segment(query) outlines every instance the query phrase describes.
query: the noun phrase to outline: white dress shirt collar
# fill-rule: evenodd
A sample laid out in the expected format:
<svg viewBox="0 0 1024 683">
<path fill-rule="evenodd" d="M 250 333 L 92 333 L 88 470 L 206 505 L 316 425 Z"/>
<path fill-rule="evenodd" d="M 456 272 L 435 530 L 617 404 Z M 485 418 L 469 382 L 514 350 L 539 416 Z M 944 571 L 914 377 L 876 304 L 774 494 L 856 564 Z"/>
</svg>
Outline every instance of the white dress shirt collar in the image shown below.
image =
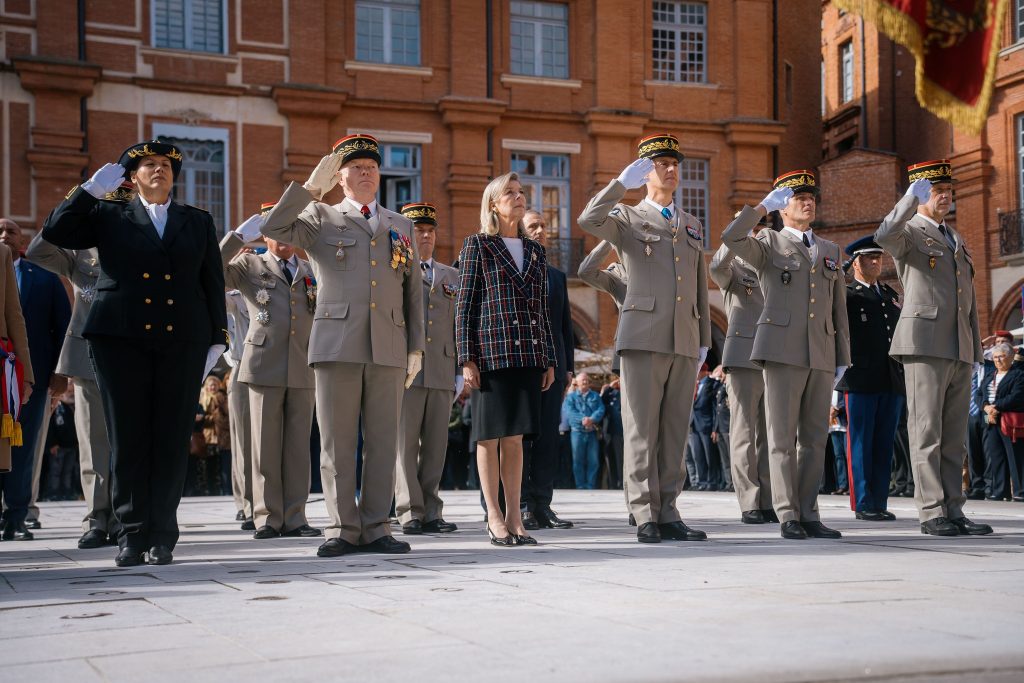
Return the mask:
<svg viewBox="0 0 1024 683">
<path fill-rule="evenodd" d="M 784 232 L 788 231 L 791 236 L 795 236 L 797 240 L 802 241 L 804 235 L 807 236 L 812 247 L 816 241 L 814 234 L 810 228 L 804 231 L 801 231 L 795 228 L 788 226 L 783 227 Z"/>
<path fill-rule="evenodd" d="M 171 201 L 170 196 L 163 204 L 150 203 L 141 194 L 137 195 L 150 218 L 159 236 L 163 237 L 167 221 L 168 211 Z"/>
<path fill-rule="evenodd" d="M 341 204 L 337 205 L 337 208 L 341 209 L 343 205 L 347 204 L 350 207 L 361 214 L 362 204 L 358 203 L 350 197 L 345 197 Z M 376 217 L 378 213 L 378 207 L 376 199 L 365 205 L 369 208 L 371 218 Z"/>
<path fill-rule="evenodd" d="M 649 198 L 645 198 L 644 201 L 656 209 L 660 215 L 666 207 L 674 218 L 676 214 L 676 211 L 673 205 L 665 206 L 661 205 Z"/>
</svg>

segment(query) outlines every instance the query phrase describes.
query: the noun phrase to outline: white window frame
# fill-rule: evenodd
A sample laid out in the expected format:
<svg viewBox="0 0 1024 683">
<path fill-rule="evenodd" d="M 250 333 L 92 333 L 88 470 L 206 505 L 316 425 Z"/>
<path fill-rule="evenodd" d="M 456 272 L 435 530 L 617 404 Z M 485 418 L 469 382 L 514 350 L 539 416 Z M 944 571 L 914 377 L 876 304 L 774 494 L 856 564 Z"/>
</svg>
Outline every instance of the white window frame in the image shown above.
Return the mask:
<svg viewBox="0 0 1024 683">
<path fill-rule="evenodd" d="M 674 201 L 679 209 L 697 217 L 701 221 L 703 233 L 703 245 L 705 250 L 710 249 L 709 230 L 709 224 L 711 220 L 710 191 L 710 159 L 687 157 L 680 163 L 679 174 L 679 182 L 674 197 Z M 682 199 L 684 190 L 696 191 L 702 194 L 704 209 L 704 217 L 700 216 L 700 212 L 691 205 L 687 205 Z M 699 164 L 703 172 L 704 179 L 699 181 L 684 179 L 684 167 L 690 164 Z"/>
<path fill-rule="evenodd" d="M 840 104 L 844 104 L 854 99 L 854 62 L 853 40 L 848 40 L 841 44 L 839 49 L 840 63 Z"/>
<path fill-rule="evenodd" d="M 1017 193 L 1018 207 L 1024 207 L 1024 114 L 1018 114 L 1015 118 L 1016 149 L 1017 155 Z"/>
<path fill-rule="evenodd" d="M 510 4 L 510 29 L 509 41 L 510 45 L 509 70 L 513 75 L 531 76 L 545 78 L 568 79 L 570 67 L 569 60 L 569 31 L 569 6 L 562 3 L 539 0 L 521 0 L 523 4 L 540 5 L 553 5 L 562 7 L 565 11 L 565 19 L 561 20 L 513 14 L 511 8 L 515 1 Z M 514 23 L 530 24 L 533 31 L 533 70 L 529 72 L 516 69 L 512 60 L 511 51 L 511 26 Z M 552 73 L 544 73 L 545 69 L 543 44 L 544 40 L 543 35 L 544 27 L 555 27 L 564 29 L 564 43 L 566 58 L 564 73 L 554 73 L 554 64 L 551 65 Z"/>
<path fill-rule="evenodd" d="M 184 20 L 185 30 L 185 46 L 181 48 L 157 45 L 156 13 L 154 5 L 154 0 L 150 0 L 149 10 L 150 14 L 151 44 L 157 49 L 182 50 L 207 54 L 228 54 L 228 0 L 219 0 L 221 12 L 221 49 L 217 51 L 196 49 L 192 47 L 192 34 L 190 30 L 193 0 L 183 0 L 185 4 L 185 16 Z"/>
<path fill-rule="evenodd" d="M 382 159 L 380 173 L 382 180 L 377 197 L 380 202 L 382 198 L 382 192 L 386 189 L 386 185 L 392 178 L 414 178 L 409 202 L 423 201 L 422 194 L 423 170 L 423 157 L 424 149 L 423 145 L 415 142 L 408 142 L 391 140 L 387 141 L 380 140 Z M 391 151 L 395 147 L 416 148 L 416 157 L 419 164 L 412 169 L 400 167 L 391 167 L 389 163 Z M 390 206 L 386 207 L 394 211 L 400 211 L 402 203 L 395 197 L 388 196 Z M 386 175 L 390 180 L 383 180 Z"/>
<path fill-rule="evenodd" d="M 223 236 L 226 232 L 234 227 L 231 217 L 232 185 L 231 176 L 231 163 L 230 130 L 226 128 L 191 126 L 177 124 L 153 123 L 153 138 L 162 136 L 174 139 L 206 140 L 224 143 L 224 225 L 216 226 L 219 236 Z M 177 199 L 182 202 L 182 197 Z"/>
<path fill-rule="evenodd" d="M 709 14 L 708 3 L 689 0 L 655 0 L 652 4 L 652 18 L 651 49 L 653 80 L 661 82 L 692 84 L 705 84 L 709 82 L 708 18 Z M 672 33 L 675 42 L 672 69 L 671 73 L 666 74 L 664 68 L 659 68 L 654 46 L 655 34 L 658 30 Z M 684 71 L 684 41 L 684 34 L 699 34 L 701 47 L 699 64 L 686 59 L 685 64 L 695 67 Z M 703 8 L 703 24 L 693 24 L 683 23 L 679 18 L 685 16 L 683 8 L 691 9 L 698 6 Z M 654 19 L 655 5 L 673 5 L 673 21 L 660 21 Z"/>
<path fill-rule="evenodd" d="M 517 155 L 532 155 L 535 159 L 535 170 L 542 168 L 541 157 L 557 157 L 564 160 L 566 167 L 566 175 L 559 176 L 530 175 L 519 173 L 521 185 L 530 188 L 529 202 L 528 209 L 536 210 L 546 217 L 542 200 L 544 186 L 559 188 L 559 195 L 561 200 L 558 205 L 558 216 L 557 235 L 550 233 L 551 227 L 549 223 L 549 234 L 560 239 L 571 239 L 571 176 L 572 168 L 570 155 L 562 153 L 536 150 L 512 150 L 510 154 L 510 168 L 514 168 L 513 164 Z"/>
<path fill-rule="evenodd" d="M 1024 0 L 1015 0 L 1015 6 L 1013 9 L 1013 15 L 1014 21 L 1013 36 L 1014 42 L 1020 42 L 1024 41 Z"/>
<path fill-rule="evenodd" d="M 410 2 L 402 2 L 396 3 L 389 0 L 357 0 L 355 7 L 356 15 L 355 29 L 356 55 L 357 61 L 386 64 L 400 66 L 420 66 L 422 62 L 423 40 L 423 22 L 422 3 L 418 1 L 414 4 Z M 394 61 L 392 51 L 392 10 L 398 8 L 406 11 L 415 8 L 419 33 L 416 46 L 417 50 L 416 61 L 412 63 Z M 359 54 L 358 35 L 358 13 L 360 7 L 370 7 L 383 10 L 382 40 L 383 44 L 383 59 L 378 61 Z"/>
</svg>

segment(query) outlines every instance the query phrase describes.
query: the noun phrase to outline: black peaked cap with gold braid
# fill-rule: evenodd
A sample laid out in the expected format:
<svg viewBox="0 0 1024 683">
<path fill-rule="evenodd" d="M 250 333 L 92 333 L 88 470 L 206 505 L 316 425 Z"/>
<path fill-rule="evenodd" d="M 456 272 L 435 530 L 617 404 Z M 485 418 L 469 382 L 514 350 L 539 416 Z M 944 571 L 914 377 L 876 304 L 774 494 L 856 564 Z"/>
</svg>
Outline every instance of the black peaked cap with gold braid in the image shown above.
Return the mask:
<svg viewBox="0 0 1024 683">
<path fill-rule="evenodd" d="M 428 223 L 436 227 L 438 225 L 437 220 L 437 211 L 435 206 L 429 203 L 423 202 L 407 203 L 402 207 L 401 214 L 415 223 Z"/>
<path fill-rule="evenodd" d="M 675 136 L 669 133 L 660 133 L 644 137 L 638 144 L 637 150 L 639 158 L 645 158 L 652 159 L 664 156 L 673 156 L 679 161 L 683 160 L 684 156 L 680 149 L 679 141 Z"/>
<path fill-rule="evenodd" d="M 365 158 L 375 160 L 379 166 L 382 160 L 378 141 L 372 136 L 365 134 L 353 134 L 342 138 L 335 143 L 332 148 L 333 153 L 341 156 L 343 165 L 348 162 L 357 159 Z"/>
<path fill-rule="evenodd" d="M 791 188 L 794 195 L 802 193 L 811 193 L 818 197 L 820 192 L 814 172 L 809 170 L 795 170 L 783 174 L 776 178 L 773 184 L 773 189 Z"/>
<path fill-rule="evenodd" d="M 912 183 L 920 179 L 925 179 L 930 180 L 933 184 L 938 183 L 950 183 L 954 182 L 950 160 L 946 159 L 940 159 L 914 164 L 907 167 L 909 183 Z"/>
<path fill-rule="evenodd" d="M 166 156 L 171 162 L 173 177 L 177 178 L 182 167 L 183 155 L 180 149 L 173 144 L 158 138 L 153 140 L 138 143 L 127 148 L 122 154 L 118 163 L 126 169 L 125 178 L 130 178 L 130 173 L 137 168 L 142 159 L 151 156 L 159 155 Z"/>
</svg>

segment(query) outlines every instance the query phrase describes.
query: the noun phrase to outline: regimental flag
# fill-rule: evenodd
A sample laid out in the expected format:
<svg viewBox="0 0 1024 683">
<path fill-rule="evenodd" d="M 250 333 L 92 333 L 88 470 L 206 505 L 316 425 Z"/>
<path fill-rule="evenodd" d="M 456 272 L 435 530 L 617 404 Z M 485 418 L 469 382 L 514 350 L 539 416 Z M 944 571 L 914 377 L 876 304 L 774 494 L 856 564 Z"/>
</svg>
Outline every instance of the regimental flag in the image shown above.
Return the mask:
<svg viewBox="0 0 1024 683">
<path fill-rule="evenodd" d="M 835 5 L 872 22 L 891 39 L 907 48 L 916 58 L 916 97 L 921 106 L 961 129 L 973 134 L 979 133 L 987 118 L 993 87 L 996 63 L 1002 37 L 1003 22 L 1007 12 L 1007 0 L 834 0 Z"/>
</svg>

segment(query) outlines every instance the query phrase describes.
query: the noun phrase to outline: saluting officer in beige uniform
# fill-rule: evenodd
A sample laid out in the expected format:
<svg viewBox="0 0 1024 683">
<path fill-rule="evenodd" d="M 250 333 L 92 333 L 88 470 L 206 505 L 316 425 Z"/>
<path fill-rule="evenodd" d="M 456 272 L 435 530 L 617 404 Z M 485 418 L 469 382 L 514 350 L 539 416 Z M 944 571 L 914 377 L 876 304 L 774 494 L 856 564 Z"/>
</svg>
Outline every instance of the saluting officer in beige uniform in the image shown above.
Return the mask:
<svg viewBox="0 0 1024 683">
<path fill-rule="evenodd" d="M 741 521 L 750 524 L 760 524 L 779 521 L 772 507 L 763 373 L 760 366 L 751 361 L 755 332 L 764 307 L 764 298 L 756 271 L 723 243 L 709 265 L 710 278 L 719 286 L 724 298 L 728 322 L 722 362 L 725 371 L 731 418 L 729 437 L 730 443 L 732 477 L 741 511 Z M 767 225 L 767 214 L 754 227 L 754 236 Z"/>
<path fill-rule="evenodd" d="M 310 335 L 317 295 L 317 284 L 306 261 L 297 258 L 294 247 L 267 237 L 267 251 L 259 255 L 238 253 L 246 243 L 260 237 L 259 229 L 268 212 L 249 217 L 236 231 L 227 233 L 220 245 L 226 285 L 239 290 L 246 304 L 250 325 L 245 338 L 241 361 L 232 379 L 248 385 L 251 434 L 254 539 L 267 539 L 279 536 L 319 537 L 323 532 L 308 525 L 305 510 L 310 485 L 309 442 L 315 398 L 314 374 L 307 361 Z"/>
<path fill-rule="evenodd" d="M 629 278 L 616 334 L 616 352 L 621 356 L 622 412 L 625 437 L 624 476 L 628 505 L 638 525 L 638 541 L 648 543 L 670 540 L 705 540 L 704 532 L 691 529 L 682 522 L 675 504 L 682 487 L 682 466 L 688 434 L 695 377 L 711 343 L 702 226 L 697 219 L 674 206 L 673 193 L 678 183 L 678 162 L 683 158 L 676 137 L 663 133 L 640 140 L 637 159 L 591 201 L 577 220 L 582 229 L 616 246 Z M 647 197 L 634 207 L 620 203 L 627 190 L 647 186 Z"/>
<path fill-rule="evenodd" d="M 249 396 L 248 385 L 237 380 L 237 370 L 241 362 L 245 339 L 249 329 L 248 309 L 240 292 L 236 288 L 226 292 L 228 350 L 224 355 L 225 360 L 232 369 L 227 389 L 232 458 L 232 492 L 237 511 L 236 521 L 241 521 L 241 530 L 254 531 L 252 492 L 251 421 L 249 409 Z"/>
<path fill-rule="evenodd" d="M 260 229 L 265 236 L 305 249 L 319 278 L 318 298 L 307 355 L 316 377 L 316 406 L 321 435 L 321 473 L 330 523 L 326 530 L 328 540 L 317 550 L 320 557 L 333 557 L 357 551 L 400 553 L 409 552 L 409 544 L 394 539 L 387 520 L 393 496 L 401 403 L 404 389 L 421 369 L 424 335 L 421 272 L 410 220 L 377 204 L 375 197 L 380 183 L 378 142 L 371 136 L 358 134 L 339 139 L 332 153 L 323 158 L 304 185 L 291 183 Z M 364 436 L 362 478 L 358 503 L 356 499 L 355 460 L 360 414 Z M 340 182 L 346 198 L 333 206 L 318 200 Z"/>
<path fill-rule="evenodd" d="M 448 425 L 456 384 L 456 353 L 454 335 L 455 299 L 459 284 L 459 271 L 432 258 L 436 242 L 437 210 L 431 203 L 407 203 L 400 213 L 413 222 L 422 275 L 422 294 L 426 328 L 425 349 L 422 369 L 405 392 L 402 404 L 395 496 L 396 512 L 405 534 L 442 533 L 456 530 L 456 525 L 442 518 L 443 501 L 438 494 L 444 467 L 448 436 Z"/>
<path fill-rule="evenodd" d="M 825 453 L 832 386 L 838 366 L 849 365 L 848 322 L 845 301 L 845 282 L 840 269 L 841 259 L 839 245 L 811 233 L 810 224 L 815 218 L 818 189 L 813 172 L 801 170 L 787 173 L 776 179 L 773 191 L 755 208 L 745 207 L 722 235 L 722 243 L 757 271 L 765 302 L 754 339 L 750 359 L 763 367 L 773 508 L 781 521 L 781 535 L 787 539 L 839 538 L 842 534 L 820 523 L 817 497 Z M 762 230 L 757 237 L 749 235 L 761 216 L 778 209 L 786 227 L 780 231 Z"/>
<path fill-rule="evenodd" d="M 101 272 L 96 249 L 71 250 L 58 247 L 44 240 L 40 232 L 32 239 L 25 256 L 34 263 L 71 281 L 74 297 L 71 319 L 54 373 L 73 379 L 75 399 L 75 425 L 78 442 L 80 474 L 86 509 L 82 525 L 83 533 L 78 542 L 79 549 L 98 548 L 108 544 L 116 546 L 118 525 L 112 510 L 110 483 L 110 465 L 111 449 L 104 420 L 104 410 L 87 344 L 82 334 L 95 294 L 95 286 Z M 125 204 L 132 200 L 134 187 L 126 182 L 118 189 L 107 194 L 104 200 Z"/>
<path fill-rule="evenodd" d="M 875 233 L 875 241 L 893 256 L 904 291 L 904 303 L 891 342 L 890 355 L 904 363 L 911 459 L 915 482 L 915 501 L 918 507 L 922 533 L 943 536 L 991 534 L 991 526 L 972 522 L 963 513 L 962 469 L 965 456 L 972 367 L 983 360 L 973 279 L 975 271 L 972 258 L 961 236 L 943 221 L 952 203 L 952 177 L 950 160 L 935 160 L 908 167 L 910 187 Z"/>
</svg>

